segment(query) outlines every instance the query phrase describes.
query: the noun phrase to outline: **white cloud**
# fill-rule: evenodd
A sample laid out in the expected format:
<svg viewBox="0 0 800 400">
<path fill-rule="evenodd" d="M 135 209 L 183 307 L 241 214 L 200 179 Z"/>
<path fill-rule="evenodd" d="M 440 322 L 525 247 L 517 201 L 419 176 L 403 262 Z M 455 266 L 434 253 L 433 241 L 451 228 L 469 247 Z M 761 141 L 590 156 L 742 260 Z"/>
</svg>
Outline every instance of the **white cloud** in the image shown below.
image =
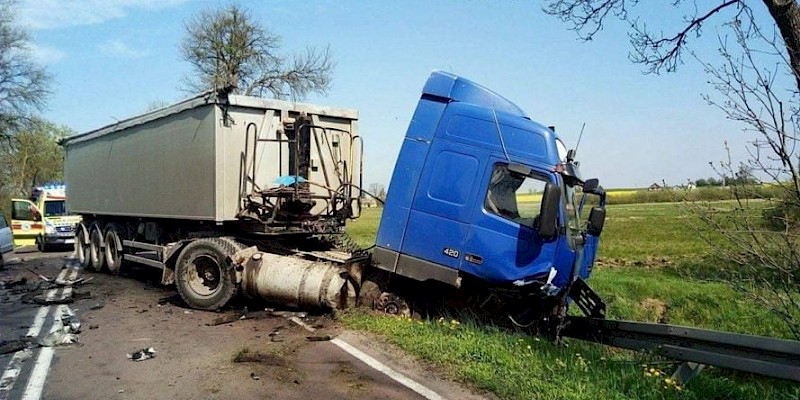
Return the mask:
<svg viewBox="0 0 800 400">
<path fill-rule="evenodd" d="M 56 48 L 48 46 L 38 45 L 33 43 L 29 43 L 28 47 L 33 57 L 38 63 L 42 65 L 46 65 L 53 64 L 65 58 L 67 54 Z"/>
<path fill-rule="evenodd" d="M 98 45 L 98 49 L 104 54 L 115 57 L 130 58 L 140 58 L 146 56 L 148 51 L 134 48 L 123 41 L 118 39 L 110 39 Z"/>
<path fill-rule="evenodd" d="M 19 13 L 19 23 L 28 28 L 35 30 L 53 29 L 74 26 L 98 24 L 114 19 L 124 18 L 129 11 L 138 9 L 143 10 L 154 10 L 172 7 L 183 3 L 188 0 L 75 0 L 71 1 L 57 0 L 24 0 L 19 2 L 17 6 Z"/>
</svg>

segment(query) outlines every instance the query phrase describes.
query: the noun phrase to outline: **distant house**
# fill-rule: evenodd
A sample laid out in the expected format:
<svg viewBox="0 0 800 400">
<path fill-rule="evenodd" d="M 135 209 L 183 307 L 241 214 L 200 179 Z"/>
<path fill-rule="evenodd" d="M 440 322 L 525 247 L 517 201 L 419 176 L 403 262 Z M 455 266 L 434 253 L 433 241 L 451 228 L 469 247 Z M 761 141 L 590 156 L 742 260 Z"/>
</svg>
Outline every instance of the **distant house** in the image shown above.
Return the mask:
<svg viewBox="0 0 800 400">
<path fill-rule="evenodd" d="M 663 187 L 655 182 L 648 187 L 648 191 L 659 191 L 663 189 Z"/>
</svg>

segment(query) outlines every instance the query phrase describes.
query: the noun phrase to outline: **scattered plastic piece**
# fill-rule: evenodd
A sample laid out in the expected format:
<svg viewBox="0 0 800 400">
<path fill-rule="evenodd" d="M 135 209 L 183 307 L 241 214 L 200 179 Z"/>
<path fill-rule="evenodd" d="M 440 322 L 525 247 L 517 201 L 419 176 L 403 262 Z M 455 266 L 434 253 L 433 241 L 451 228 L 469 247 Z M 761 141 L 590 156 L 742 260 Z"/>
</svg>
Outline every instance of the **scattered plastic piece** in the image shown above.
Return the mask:
<svg viewBox="0 0 800 400">
<path fill-rule="evenodd" d="M 155 357 L 156 351 L 154 348 L 150 347 L 150 348 L 141 349 L 130 354 L 126 354 L 127 358 L 133 361 L 142 361 L 153 358 Z"/>
<path fill-rule="evenodd" d="M 79 342 L 79 336 L 73 333 L 66 332 L 62 329 L 52 332 L 39 342 L 41 346 L 49 347 L 53 347 L 74 344 Z"/>
</svg>

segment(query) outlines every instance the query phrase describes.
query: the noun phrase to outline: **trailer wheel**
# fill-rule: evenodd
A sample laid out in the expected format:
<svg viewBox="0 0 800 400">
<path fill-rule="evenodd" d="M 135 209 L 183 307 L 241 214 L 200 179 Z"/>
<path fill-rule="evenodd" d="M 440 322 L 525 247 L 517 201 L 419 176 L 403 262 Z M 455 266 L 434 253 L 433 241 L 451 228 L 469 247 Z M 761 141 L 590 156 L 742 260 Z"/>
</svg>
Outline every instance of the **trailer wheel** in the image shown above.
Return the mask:
<svg viewBox="0 0 800 400">
<path fill-rule="evenodd" d="M 92 270 L 99 272 L 102 270 L 105 264 L 105 254 L 103 250 L 103 236 L 100 228 L 96 223 L 91 227 L 89 239 L 89 265 Z"/>
<path fill-rule="evenodd" d="M 228 257 L 236 253 L 236 248 L 231 241 L 220 238 L 203 238 L 190 243 L 181 251 L 176 264 L 176 288 L 183 299 L 190 307 L 206 310 L 219 310 L 237 293 L 236 276 L 235 268 L 228 263 Z"/>
<path fill-rule="evenodd" d="M 109 272 L 115 275 L 119 273 L 123 261 L 121 240 L 120 239 L 116 229 L 114 226 L 109 226 L 106 231 L 105 238 L 105 260 Z"/>
<path fill-rule="evenodd" d="M 90 247 L 89 244 L 84 241 L 85 231 L 86 229 L 83 224 L 79 224 L 75 231 L 75 248 L 76 256 L 82 268 L 87 269 L 91 267 Z"/>
</svg>

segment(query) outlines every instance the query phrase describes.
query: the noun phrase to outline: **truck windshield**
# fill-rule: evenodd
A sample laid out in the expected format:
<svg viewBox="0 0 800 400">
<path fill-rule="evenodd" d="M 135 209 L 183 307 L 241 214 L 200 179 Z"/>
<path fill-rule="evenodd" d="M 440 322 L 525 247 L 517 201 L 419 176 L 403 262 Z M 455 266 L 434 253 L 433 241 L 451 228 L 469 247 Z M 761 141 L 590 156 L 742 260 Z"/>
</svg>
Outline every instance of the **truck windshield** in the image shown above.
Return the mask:
<svg viewBox="0 0 800 400">
<path fill-rule="evenodd" d="M 580 234 L 580 222 L 578 212 L 578 205 L 576 197 L 576 186 L 567 184 L 565 186 L 565 204 L 568 234 L 572 237 Z"/>
<path fill-rule="evenodd" d="M 64 199 L 59 201 L 45 201 L 45 217 L 59 216 L 63 216 L 67 215 L 65 205 Z"/>
</svg>

